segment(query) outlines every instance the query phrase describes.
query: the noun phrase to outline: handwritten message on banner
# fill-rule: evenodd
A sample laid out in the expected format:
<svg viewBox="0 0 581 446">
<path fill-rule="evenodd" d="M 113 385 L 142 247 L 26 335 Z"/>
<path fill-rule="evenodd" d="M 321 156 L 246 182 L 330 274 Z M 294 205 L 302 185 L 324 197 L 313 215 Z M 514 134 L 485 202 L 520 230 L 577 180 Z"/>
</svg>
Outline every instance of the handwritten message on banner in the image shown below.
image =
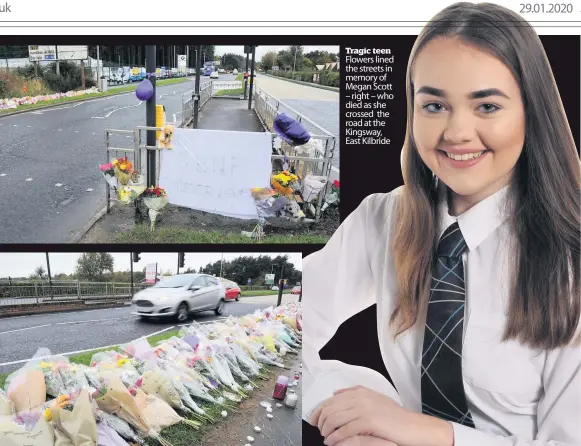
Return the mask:
<svg viewBox="0 0 581 446">
<path fill-rule="evenodd" d="M 197 210 L 244 219 L 254 219 L 258 218 L 250 190 L 256 187 L 270 187 L 272 142 L 270 133 L 224 131 L 189 129 L 176 129 L 172 140 L 173 149 L 162 151 L 159 185 L 167 190 L 169 203 Z"/>
</svg>

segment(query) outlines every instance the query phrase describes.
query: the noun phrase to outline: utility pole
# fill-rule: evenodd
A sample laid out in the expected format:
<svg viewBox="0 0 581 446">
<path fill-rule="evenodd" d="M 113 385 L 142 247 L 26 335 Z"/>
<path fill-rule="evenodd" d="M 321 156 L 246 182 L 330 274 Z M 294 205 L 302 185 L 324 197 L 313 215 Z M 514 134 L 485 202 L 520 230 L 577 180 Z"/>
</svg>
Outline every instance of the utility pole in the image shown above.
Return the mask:
<svg viewBox="0 0 581 446">
<path fill-rule="evenodd" d="M 131 275 L 130 279 L 131 283 L 131 296 L 133 299 L 134 291 L 134 281 L 133 262 L 133 255 L 134 254 L 130 253 L 130 257 Z"/>
<path fill-rule="evenodd" d="M 59 75 L 60 75 L 60 65 L 58 53 L 58 46 L 55 46 L 55 50 L 56 66 L 56 74 Z"/>
<path fill-rule="evenodd" d="M 201 59 L 201 45 L 198 45 L 196 51 L 196 74 L 195 81 L 194 100 L 193 123 L 193 128 L 196 129 L 198 128 L 198 122 L 200 102 L 200 81 Z"/>
<path fill-rule="evenodd" d="M 99 90 L 101 90 L 100 79 L 100 58 L 99 49 L 99 45 L 96 46 L 97 50 L 97 85 Z"/>
<path fill-rule="evenodd" d="M 252 45 L 252 60 L 250 78 L 250 84 L 248 102 L 248 110 L 252 110 L 252 98 L 254 82 L 255 60 L 255 53 L 256 45 Z"/>
<path fill-rule="evenodd" d="M 221 256 L 220 274 L 220 279 L 222 278 L 223 272 L 223 252 Z"/>
<path fill-rule="evenodd" d="M 296 63 L 297 51 L 297 46 L 295 46 L 295 50 L 293 66 L 292 77 L 291 77 L 294 81 L 294 75 Z"/>
<path fill-rule="evenodd" d="M 248 77 L 249 63 L 249 52 L 246 52 L 246 63 L 245 67 L 244 86 L 244 100 L 248 99 L 247 98 Z"/>
<path fill-rule="evenodd" d="M 85 83 L 86 83 L 85 78 L 85 61 L 83 60 L 80 61 L 81 71 L 81 75 L 82 89 L 84 90 L 86 86 Z"/>
<path fill-rule="evenodd" d="M 52 280 L 50 267 L 49 254 L 50 253 L 46 252 L 47 271 L 49 282 L 49 288 L 51 300 L 53 300 L 54 299 L 52 285 Z"/>
<path fill-rule="evenodd" d="M 283 292 L 284 286 L 284 279 L 285 265 L 283 262 L 281 269 L 281 275 L 279 281 L 279 292 L 278 297 L 277 306 L 281 306 Z"/>
<path fill-rule="evenodd" d="M 146 72 L 153 86 L 153 93 L 150 99 L 147 100 L 146 105 L 146 127 L 156 127 L 156 79 L 155 75 L 156 71 L 156 45 L 146 45 Z M 156 178 L 156 150 L 147 149 L 147 183 L 148 187 L 157 185 Z M 147 146 L 154 147 L 156 146 L 156 130 L 147 130 Z"/>
</svg>

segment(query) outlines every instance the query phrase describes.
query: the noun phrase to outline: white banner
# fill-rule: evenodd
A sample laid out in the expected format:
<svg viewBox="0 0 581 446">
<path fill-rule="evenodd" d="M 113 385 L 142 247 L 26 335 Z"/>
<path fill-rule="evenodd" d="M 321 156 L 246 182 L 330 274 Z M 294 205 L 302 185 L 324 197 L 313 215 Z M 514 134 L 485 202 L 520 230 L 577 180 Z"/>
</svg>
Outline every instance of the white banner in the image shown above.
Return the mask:
<svg viewBox="0 0 581 446">
<path fill-rule="evenodd" d="M 57 48 L 58 56 L 58 60 L 84 60 L 88 59 L 88 46 L 77 45 L 75 46 L 58 46 Z"/>
<path fill-rule="evenodd" d="M 172 150 L 162 150 L 159 186 L 167 190 L 169 203 L 197 210 L 244 219 L 257 219 L 257 212 L 251 193 L 253 187 L 270 187 L 272 143 L 271 134 L 262 132 L 246 132 L 186 129 L 177 128 L 174 133 Z"/>
</svg>

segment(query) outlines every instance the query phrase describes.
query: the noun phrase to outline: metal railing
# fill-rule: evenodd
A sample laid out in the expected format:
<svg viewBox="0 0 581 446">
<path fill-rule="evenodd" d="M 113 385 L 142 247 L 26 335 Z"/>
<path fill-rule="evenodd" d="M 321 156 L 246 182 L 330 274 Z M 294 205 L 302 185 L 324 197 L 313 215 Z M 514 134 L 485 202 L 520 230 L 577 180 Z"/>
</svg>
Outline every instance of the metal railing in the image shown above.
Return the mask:
<svg viewBox="0 0 581 446">
<path fill-rule="evenodd" d="M 0 309 L 4 306 L 34 304 L 40 304 L 49 302 L 88 301 L 122 299 L 130 300 L 132 296 L 131 287 L 131 283 L 107 282 L 58 281 L 53 281 L 52 285 L 48 282 L 34 282 L 0 283 Z M 138 283 L 133 285 L 133 294 L 150 286 L 149 284 Z"/>
<path fill-rule="evenodd" d="M 329 185 L 329 180 L 332 168 L 332 161 L 337 140 L 333 134 L 283 102 L 273 97 L 256 86 L 253 95 L 255 112 L 266 129 L 275 135 L 274 126 L 274 121 L 277 115 L 282 112 L 281 109 L 299 122 L 303 123 L 311 133 L 311 140 L 314 153 L 308 156 L 303 156 L 300 148 L 295 147 L 280 139 L 280 146 L 276 150 L 278 154 L 272 158 L 282 160 L 286 157 L 298 176 L 303 179 L 309 175 L 324 177 L 326 181 L 325 187 L 320 191 L 316 200 L 316 210 L 315 215 L 316 219 L 320 218 L 321 210 Z"/>
<path fill-rule="evenodd" d="M 195 103 L 194 90 L 190 90 L 182 95 L 181 102 L 181 111 L 173 115 L 174 121 L 173 123 L 181 128 L 187 127 L 192 122 L 194 115 L 194 109 Z M 212 82 L 208 82 L 200 85 L 200 109 L 205 105 L 212 96 Z"/>
</svg>

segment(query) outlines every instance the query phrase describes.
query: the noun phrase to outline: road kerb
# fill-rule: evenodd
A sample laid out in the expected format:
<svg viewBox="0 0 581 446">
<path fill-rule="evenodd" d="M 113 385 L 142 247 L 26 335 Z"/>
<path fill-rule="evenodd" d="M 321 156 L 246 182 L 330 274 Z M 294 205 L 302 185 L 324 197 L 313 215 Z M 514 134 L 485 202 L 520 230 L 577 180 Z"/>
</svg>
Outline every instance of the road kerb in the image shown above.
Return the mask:
<svg viewBox="0 0 581 446">
<path fill-rule="evenodd" d="M 94 214 L 84 226 L 81 230 L 73 234 L 70 238 L 68 243 L 76 244 L 80 242 L 80 241 L 96 223 L 99 219 L 103 217 L 107 212 L 107 206 L 105 205 L 104 207 Z M 110 203 L 110 208 L 114 208 L 115 202 Z"/>
</svg>

